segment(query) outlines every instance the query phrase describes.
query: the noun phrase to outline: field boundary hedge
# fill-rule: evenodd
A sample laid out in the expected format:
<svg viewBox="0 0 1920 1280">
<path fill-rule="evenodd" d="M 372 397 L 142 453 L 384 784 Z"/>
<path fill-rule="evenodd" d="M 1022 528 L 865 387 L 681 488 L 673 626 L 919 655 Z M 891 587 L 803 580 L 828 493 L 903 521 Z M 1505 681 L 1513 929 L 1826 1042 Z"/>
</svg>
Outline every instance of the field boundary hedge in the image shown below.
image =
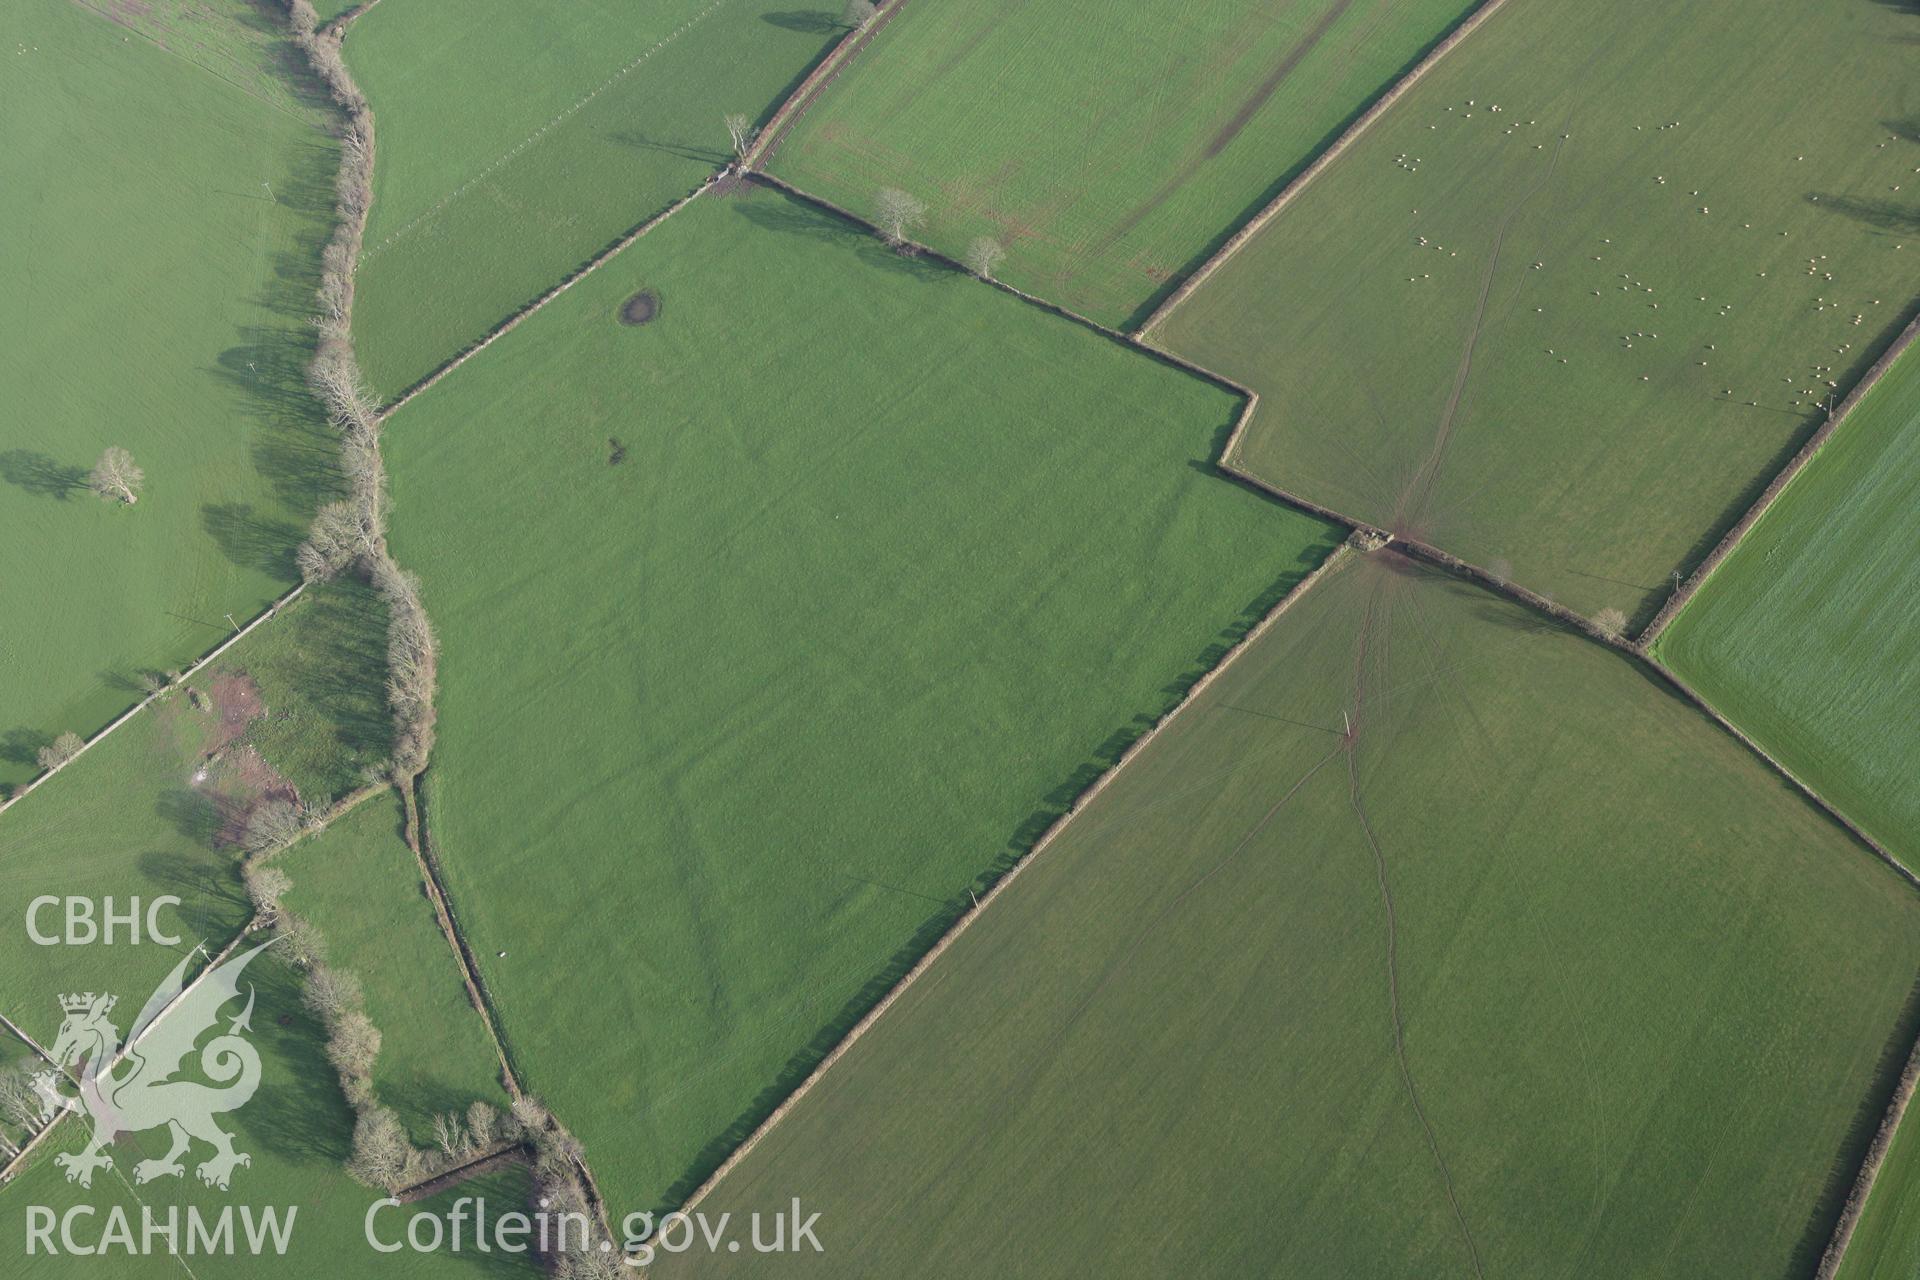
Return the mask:
<svg viewBox="0 0 1920 1280">
<path fill-rule="evenodd" d="M 781 103 L 741 160 L 744 168 L 752 170 L 771 160 L 774 153 L 792 126 L 855 55 L 869 44 L 904 6 L 908 0 L 876 0 L 876 14 L 843 37 L 791 94 Z"/>
<path fill-rule="evenodd" d="M 1635 642 L 1639 649 L 1647 650 L 1773 505 L 1797 476 L 1810 464 L 1849 415 L 1890 370 L 1895 362 L 1920 336 L 1920 311 L 1906 326 L 1821 425 L 1770 482 L 1755 501 L 1665 603 Z"/>
<path fill-rule="evenodd" d="M 1449 53 L 1505 5 L 1507 0 L 1485 0 L 1376 100 L 1258 212 L 1226 240 L 1216 252 L 1192 271 L 1133 331 L 1134 338 L 1144 341 L 1152 330 L 1294 200 L 1301 191 L 1339 157 Z"/>
<path fill-rule="evenodd" d="M 522 305 L 497 323 L 484 335 L 405 390 L 379 413 L 378 421 L 382 424 L 407 403 L 436 384 L 463 364 L 515 328 L 709 189 L 731 170 L 730 166 L 717 171 L 700 186 L 653 214 L 568 273 L 561 281 Z"/>
<path fill-rule="evenodd" d="M 1831 1239 L 1815 1274 L 1816 1280 L 1833 1280 L 1848 1248 L 1875 1182 L 1920 1079 L 1920 1040 L 1917 1040 L 1908 1057 L 1884 1116 L 1847 1198 Z"/>
</svg>

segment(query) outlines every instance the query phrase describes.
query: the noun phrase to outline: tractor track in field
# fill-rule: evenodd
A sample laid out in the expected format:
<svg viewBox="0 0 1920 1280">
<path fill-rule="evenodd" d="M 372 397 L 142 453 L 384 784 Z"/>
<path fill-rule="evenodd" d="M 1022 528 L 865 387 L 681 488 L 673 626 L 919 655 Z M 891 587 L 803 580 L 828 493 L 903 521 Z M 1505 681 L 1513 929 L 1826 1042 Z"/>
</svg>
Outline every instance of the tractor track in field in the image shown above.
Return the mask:
<svg viewBox="0 0 1920 1280">
<path fill-rule="evenodd" d="M 1096 242 L 1087 256 L 1096 257 L 1108 251 L 1189 182 L 1205 164 L 1223 152 L 1270 99 L 1298 66 L 1319 44 L 1351 7 L 1353 0 L 1335 0 L 1318 22 L 1295 43 L 1263 80 L 1242 102 L 1231 117 L 1216 130 L 1203 149 Z"/>
<path fill-rule="evenodd" d="M 995 285 L 1027 302 L 1090 327 L 1151 357 L 1166 361 L 1232 390 L 1246 398 L 1244 412 L 1214 466 L 1223 477 L 1248 485 L 1284 504 L 1401 548 L 1407 555 L 1473 581 L 1559 623 L 1583 628 L 1589 636 L 1647 664 L 1745 745 L 1881 858 L 1913 881 L 1914 877 L 1830 805 L 1709 707 L 1645 650 L 1646 635 L 1637 644 L 1597 633 L 1590 624 L 1520 586 L 1418 540 L 1392 536 L 1370 524 L 1307 501 L 1245 473 L 1229 460 L 1233 446 L 1250 421 L 1257 398 L 1249 389 L 1176 355 L 1150 346 L 1145 338 L 1150 330 L 1291 201 L 1301 188 L 1330 164 L 1440 59 L 1502 6 L 1505 0 L 1486 0 L 1411 69 L 1379 96 L 1351 126 L 1324 149 L 1261 211 L 1232 234 L 1215 255 L 1193 271 L 1132 334 L 1124 334 L 1084 318 L 1069 309 L 995 281 Z M 1085 807 L 1161 729 L 1195 701 L 1199 693 L 1327 572 L 1339 564 L 1346 553 L 1338 549 L 1272 608 L 1158 723 L 1078 797 L 1013 867 L 969 910 L 964 910 L 949 928 L 826 1054 L 812 1070 L 681 1204 L 687 1211 L 699 1204 L 817 1083 L 850 1048 L 983 912 Z M 1366 655 L 1375 642 L 1375 620 L 1371 603 L 1360 640 L 1356 672 L 1354 720 L 1337 748 L 1300 778 L 1222 862 L 1211 868 L 1170 903 L 1167 910 L 1206 881 L 1242 851 L 1287 803 L 1334 755 L 1347 754 L 1349 802 L 1373 856 L 1387 932 L 1386 957 L 1390 1013 L 1397 1067 L 1410 1103 L 1420 1123 L 1476 1275 L 1484 1276 L 1483 1264 L 1432 1125 L 1423 1108 L 1407 1056 L 1399 989 L 1397 919 L 1388 861 L 1364 803 L 1355 748 L 1368 718 L 1363 668 Z M 756 170 L 768 160 L 793 124 L 907 1 L 893 0 L 863 29 L 853 32 L 828 52 L 811 74 L 776 108 L 760 138 L 743 163 L 722 168 L 715 176 L 716 180 L 736 171 L 748 179 L 765 180 Z M 648 220 L 501 323 L 476 345 L 459 353 L 405 393 L 381 415 L 382 422 L 408 400 L 428 388 L 583 277 L 598 268 L 705 190 L 704 186 Z M 1408 496 L 1416 485 L 1430 496 L 1434 475 L 1444 461 L 1453 419 L 1471 369 L 1473 352 L 1484 317 L 1506 230 L 1523 205 L 1554 173 L 1551 164 L 1546 176 L 1521 197 L 1500 226 L 1453 393 L 1441 423 L 1429 462 L 1408 483 Z M 442 927 L 473 993 L 478 979 L 471 963 L 471 950 L 452 919 L 451 907 L 441 892 L 435 905 L 443 912 Z M 506 1049 L 486 1008 L 484 990 L 476 998 L 509 1081 L 517 1085 Z M 299 588 L 265 611 L 198 665 L 203 665 L 275 613 Z M 867 221 L 776 180 L 769 182 L 868 228 Z M 423 847 L 415 850 L 423 864 L 423 880 L 431 894 L 438 888 L 436 871 L 424 849 L 425 837 L 416 825 Z M 608 1211 L 583 1160 L 578 1167 L 594 1200 L 594 1208 L 604 1225 Z M 1351 0 L 1340 0 L 1310 39 L 1318 40 Z M 341 29 L 379 0 L 371 0 L 331 24 Z M 144 707 L 144 701 L 88 742 L 88 747 Z M 2 812 L 51 774 L 33 780 L 0 807 Z M 952 260 L 917 245 L 909 247 L 945 263 Z M 1270 95 L 1290 68 L 1283 67 L 1266 94 Z M 1231 143 L 1232 133 L 1223 130 L 1218 147 Z M 1076 1019 L 1098 991 L 1098 986 L 1075 1013 Z M 1257 110 L 1262 99 L 1243 111 L 1247 119 Z M 1860 393 L 1874 380 L 1870 375 L 1855 391 Z M 410 813 L 418 799 L 408 795 Z M 1728 534 L 1729 545 L 1743 528 Z M 1247 120 L 1237 118 L 1234 131 Z M 7 1167 L 18 1166 L 25 1153 Z M 1561 148 L 1556 147 L 1554 159 L 1556 165 Z M 55 1126 L 50 1124 L 34 1142 Z M 1110 969 L 1101 986 L 1112 976 Z"/>
<path fill-rule="evenodd" d="M 1396 1064 L 1409 1104 L 1421 1127 L 1476 1276 L 1484 1280 L 1485 1270 L 1435 1130 L 1421 1101 L 1407 1051 L 1399 979 L 1397 914 L 1387 859 L 1364 803 L 1357 759 L 1358 744 L 1368 717 L 1367 666 L 1382 627 L 1377 616 L 1381 603 L 1378 590 L 1369 599 L 1355 647 L 1352 723 L 1342 745 L 1346 756 L 1350 806 L 1372 854 L 1385 923 L 1385 958 L 1390 1019 Z"/>
<path fill-rule="evenodd" d="M 1396 506 L 1395 527 L 1424 519 L 1437 477 L 1450 447 L 1460 405 L 1472 372 L 1474 356 L 1484 330 L 1486 314 L 1509 229 L 1526 205 L 1552 181 L 1571 129 L 1568 119 L 1545 172 L 1518 197 L 1497 226 L 1451 392 L 1446 403 L 1427 459 L 1420 464 Z"/>
</svg>

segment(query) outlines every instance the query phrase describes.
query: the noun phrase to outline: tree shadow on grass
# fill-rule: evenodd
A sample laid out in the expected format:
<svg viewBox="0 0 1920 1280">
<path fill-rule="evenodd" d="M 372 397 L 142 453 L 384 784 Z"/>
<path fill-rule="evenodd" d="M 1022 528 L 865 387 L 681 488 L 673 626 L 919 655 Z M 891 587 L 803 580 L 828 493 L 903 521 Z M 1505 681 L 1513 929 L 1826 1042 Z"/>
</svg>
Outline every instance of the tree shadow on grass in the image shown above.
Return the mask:
<svg viewBox="0 0 1920 1280">
<path fill-rule="evenodd" d="M 337 1073 L 325 1057 L 325 1030 L 306 1009 L 301 998 L 302 973 L 280 956 L 278 947 L 260 960 L 272 962 L 249 967 L 247 977 L 256 987 L 255 1041 L 267 1063 L 267 1078 L 244 1113 L 246 1132 L 270 1153 L 290 1163 L 323 1162 L 342 1165 L 350 1154 L 354 1117 L 339 1088 Z M 251 938 L 243 947 L 256 945 Z"/>
<path fill-rule="evenodd" d="M 188 945 L 204 941 L 215 951 L 249 914 L 245 891 L 237 873 L 212 855 L 195 855 L 176 849 L 159 849 L 140 854 L 135 862 L 138 873 L 147 883 L 158 885 L 182 900 L 175 910 L 182 926 L 178 931 Z"/>
<path fill-rule="evenodd" d="M 218 834 L 232 816 L 227 805 L 217 796 L 188 787 L 176 786 L 164 790 L 155 800 L 154 811 L 180 835 L 198 846 L 212 848 Z"/>
<path fill-rule="evenodd" d="M 762 21 L 785 30 L 814 35 L 827 35 L 850 29 L 838 13 L 822 10 L 794 10 L 762 14 Z"/>
<path fill-rule="evenodd" d="M 29 766 L 37 766 L 39 751 L 53 743 L 54 735 L 42 730 L 26 727 L 17 727 L 0 736 L 0 758 L 13 763 Z"/>
<path fill-rule="evenodd" d="M 1868 199 L 1832 193 L 1809 193 L 1805 198 L 1808 203 L 1817 205 L 1819 211 L 1836 213 L 1875 228 L 1898 233 L 1920 233 L 1920 204 L 1897 202 L 1886 199 Z"/>
<path fill-rule="evenodd" d="M 608 135 L 611 140 L 621 145 L 643 150 L 649 150 L 708 165 L 722 166 L 732 159 L 731 153 L 716 147 L 657 138 L 633 131 L 622 131 Z"/>
<path fill-rule="evenodd" d="M 288 628 L 290 655 L 280 668 L 280 676 L 297 691 L 323 723 L 329 740 L 341 749 L 328 755 L 320 776 L 308 780 L 335 797 L 360 784 L 362 768 L 391 754 L 392 721 L 385 694 L 387 609 L 369 582 L 345 575 L 305 594 L 284 616 L 281 624 Z M 250 738 L 270 761 L 277 753 L 268 733 L 250 733 Z M 270 709 L 269 729 L 285 709 Z"/>
<path fill-rule="evenodd" d="M 85 488 L 87 472 L 85 468 L 62 463 L 48 455 L 27 449 L 13 449 L 0 454 L 0 479 L 23 490 L 32 496 L 49 497 L 62 501 Z"/>
<path fill-rule="evenodd" d="M 304 537 L 305 529 L 279 517 L 257 514 L 253 505 L 245 503 L 206 504 L 201 508 L 203 525 L 229 560 L 237 565 L 286 579 L 295 577 L 295 554 Z"/>
<path fill-rule="evenodd" d="M 801 236 L 851 251 L 864 265 L 903 274 L 922 283 L 941 283 L 966 278 L 963 272 L 930 255 L 899 253 L 887 247 L 871 232 L 853 222 L 823 208 L 809 206 L 783 192 L 762 188 L 755 199 L 738 200 L 730 206 L 744 217 L 771 233 Z"/>
</svg>

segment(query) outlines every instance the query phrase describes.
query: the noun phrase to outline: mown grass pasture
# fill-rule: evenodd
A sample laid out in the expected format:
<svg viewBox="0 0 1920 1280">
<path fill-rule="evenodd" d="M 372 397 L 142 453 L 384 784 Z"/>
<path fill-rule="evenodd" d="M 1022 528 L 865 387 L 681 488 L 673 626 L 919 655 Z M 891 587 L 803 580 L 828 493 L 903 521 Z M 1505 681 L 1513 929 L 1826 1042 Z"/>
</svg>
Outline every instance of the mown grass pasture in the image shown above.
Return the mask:
<svg viewBox="0 0 1920 1280">
<path fill-rule="evenodd" d="M 819 1218 L 825 1254 L 669 1258 L 659 1274 L 1107 1274 L 1768 1276 L 1811 1273 L 1915 1029 L 1916 901 L 1912 888 L 1642 667 L 1478 589 L 1378 552 L 1319 581 L 1093 801 L 699 1207 L 737 1217 L 798 1198 Z"/>
<path fill-rule="evenodd" d="M 1332 531 L 1215 475 L 1208 461 L 1240 403 L 1226 391 L 942 266 L 897 256 L 846 223 L 766 188 L 697 200 L 388 422 L 397 558 L 420 567 L 442 642 L 441 733 L 427 792 L 427 826 L 523 1077 L 584 1138 L 603 1192 L 621 1207 L 648 1208 L 686 1187 L 980 884 L 1330 546 Z M 657 300 L 647 324 L 622 324 L 627 301 L 646 290 Z"/>
<path fill-rule="evenodd" d="M 191 39 L 176 54 L 86 8 L 56 0 L 27 0 L 9 13 L 8 79 L 0 94 L 7 144 L 0 162 L 0 221 L 19 250 L 0 261 L 0 375 L 10 401 L 0 433 L 0 542 L 7 546 L 5 604 L 0 609 L 0 787 L 32 777 L 37 751 L 65 731 L 88 735 L 138 699 L 138 673 L 185 666 L 292 584 L 291 558 L 314 502 L 333 482 L 327 440 L 300 385 L 300 365 L 312 335 L 305 323 L 335 150 L 310 113 L 252 91 Z M 85 476 L 107 446 L 127 448 L 147 477 L 136 506 L 105 503 L 86 491 Z M 203 5 L 205 44 L 234 58 L 271 56 L 238 25 L 246 4 Z"/>
<path fill-rule="evenodd" d="M 1920 88 L 1908 56 L 1920 24 L 1912 6 L 1863 0 L 1724 0 L 1651 8 L 1542 0 L 1497 11 L 1154 331 L 1156 341 L 1261 391 L 1260 409 L 1235 459 L 1264 480 L 1339 511 L 1431 541 L 1589 614 L 1613 607 L 1642 622 L 1703 556 L 1911 316 L 1920 278 L 1916 215 Z"/>
<path fill-rule="evenodd" d="M 762 119 L 842 31 L 835 12 L 795 10 L 789 0 L 655 0 L 530 6 L 514 0 L 478 0 L 456 6 L 399 4 L 374 7 L 352 23 L 345 47 L 348 63 L 378 116 L 379 140 L 374 199 L 359 274 L 354 326 L 360 359 L 377 388 L 389 396 L 420 379 L 622 235 L 706 180 L 730 157 L 723 115 L 735 112 Z"/>
<path fill-rule="evenodd" d="M 529 1255 L 476 1252 L 469 1227 L 464 1250 L 379 1252 L 367 1243 L 365 1223 L 370 1206 L 384 1194 L 353 1182 L 341 1171 L 354 1121 L 324 1055 L 324 1033 L 302 1006 L 291 970 L 265 955 L 245 970 L 257 998 L 250 1039 L 262 1058 L 261 1085 L 248 1103 L 219 1119 L 252 1163 L 236 1170 L 227 1192 L 201 1185 L 193 1169 L 212 1149 L 196 1143 L 183 1175 L 134 1184 L 135 1163 L 165 1154 L 169 1144 L 165 1128 L 124 1135 L 113 1147 L 117 1171 L 97 1171 L 89 1189 L 68 1182 L 53 1156 L 82 1146 L 90 1128 L 69 1118 L 4 1193 L 6 1212 L 0 1215 L 0 1249 L 8 1259 L 8 1275 L 34 1280 L 107 1274 L 141 1280 L 187 1276 L 247 1280 L 267 1274 L 326 1280 L 343 1275 L 437 1280 L 546 1274 Z M 408 1215 L 432 1211 L 444 1219 L 459 1197 L 485 1197 L 489 1216 L 531 1209 L 531 1182 L 525 1167 L 509 1166 L 399 1209 L 382 1210 L 374 1222 L 382 1244 L 403 1241 Z M 93 1210 L 74 1219 L 77 1244 L 99 1245 L 112 1209 L 121 1209 L 133 1227 L 134 1251 L 115 1246 L 99 1257 L 72 1256 L 52 1237 L 60 1252 L 28 1251 L 29 1206 L 41 1206 L 60 1216 L 79 1205 Z M 248 1251 L 238 1212 L 242 1209 L 295 1214 L 285 1253 Z M 228 1207 L 236 1211 L 233 1253 L 188 1252 L 187 1213 L 195 1208 L 211 1223 Z M 163 1225 L 170 1210 L 178 1211 L 177 1258 L 161 1236 L 145 1251 L 141 1231 L 143 1205 Z"/>
<path fill-rule="evenodd" d="M 328 963 L 354 972 L 366 990 L 368 1014 L 384 1035 L 373 1077 L 382 1102 L 398 1112 L 420 1146 L 432 1145 L 432 1116 L 447 1112 L 462 1113 L 476 1098 L 504 1111 L 509 1101 L 501 1087 L 499 1063 L 480 1016 L 468 999 L 456 962 L 423 889 L 417 861 L 400 836 L 401 814 L 390 794 L 366 801 L 317 836 L 309 837 L 281 856 L 280 864 L 294 880 L 285 905 L 318 928 L 327 941 Z"/>
<path fill-rule="evenodd" d="M 1156 1 L 1117 6 L 1086 0 L 1039 5 L 1001 0 L 976 5 L 904 4 L 781 141 L 771 168 L 784 178 L 853 210 L 870 213 L 879 188 L 903 188 L 931 206 L 921 239 L 958 258 L 976 237 L 991 237 L 1007 251 L 1000 278 L 1111 326 L 1128 327 L 1244 220 L 1474 6 L 1466 0 L 1242 0 L 1198 6 Z"/>
<path fill-rule="evenodd" d="M 1912 713 L 1920 690 L 1920 580 L 1910 553 L 1920 529 L 1920 359 L 1905 353 L 1866 396 L 1658 639 L 1656 653 L 1725 715 L 1910 866 L 1920 868 L 1920 723 Z"/>
</svg>

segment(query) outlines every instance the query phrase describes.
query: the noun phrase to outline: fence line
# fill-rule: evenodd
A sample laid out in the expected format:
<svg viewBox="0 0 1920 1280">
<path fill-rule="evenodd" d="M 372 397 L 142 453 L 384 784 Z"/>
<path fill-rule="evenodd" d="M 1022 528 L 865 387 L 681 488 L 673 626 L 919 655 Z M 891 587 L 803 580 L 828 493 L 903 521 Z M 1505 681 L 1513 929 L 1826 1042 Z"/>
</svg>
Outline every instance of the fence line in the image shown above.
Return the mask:
<svg viewBox="0 0 1920 1280">
<path fill-rule="evenodd" d="M 213 649 L 197 659 L 161 688 L 147 695 L 85 741 L 73 755 L 46 770 L 16 790 L 11 797 L 0 803 L 0 814 L 4 812 L 79 758 L 94 746 L 165 694 L 181 685 L 302 594 L 307 584 L 303 581 L 267 606 L 262 612 Z"/>
<path fill-rule="evenodd" d="M 1449 33 L 1387 90 L 1259 211 L 1157 306 L 1133 333 L 1142 341 L 1158 324 L 1277 215 L 1315 178 L 1346 150 L 1429 71 L 1505 4 L 1507 0 L 1483 0 L 1482 4 Z"/>
<path fill-rule="evenodd" d="M 987 891 L 959 913 L 939 938 L 887 992 L 868 1010 L 812 1070 L 683 1202 L 679 1209 L 689 1213 L 781 1122 L 818 1082 L 897 1001 L 1053 842 L 1059 834 L 1167 727 L 1318 582 L 1336 570 L 1353 552 L 1345 545 L 1339 546 L 1283 596 L 1252 628 L 1163 715 L 1070 803 L 1033 844 Z"/>
<path fill-rule="evenodd" d="M 1920 311 L 1915 316 L 1780 472 L 1707 556 L 1670 597 L 1635 642 L 1645 652 L 1724 561 L 1813 459 L 1862 399 L 1887 374 L 1898 357 L 1920 336 Z"/>
<path fill-rule="evenodd" d="M 827 55 L 777 109 L 742 160 L 743 167 L 754 168 L 769 160 L 791 127 L 831 81 L 905 5 L 908 0 L 881 0 L 876 15 L 841 39 Z"/>
</svg>

